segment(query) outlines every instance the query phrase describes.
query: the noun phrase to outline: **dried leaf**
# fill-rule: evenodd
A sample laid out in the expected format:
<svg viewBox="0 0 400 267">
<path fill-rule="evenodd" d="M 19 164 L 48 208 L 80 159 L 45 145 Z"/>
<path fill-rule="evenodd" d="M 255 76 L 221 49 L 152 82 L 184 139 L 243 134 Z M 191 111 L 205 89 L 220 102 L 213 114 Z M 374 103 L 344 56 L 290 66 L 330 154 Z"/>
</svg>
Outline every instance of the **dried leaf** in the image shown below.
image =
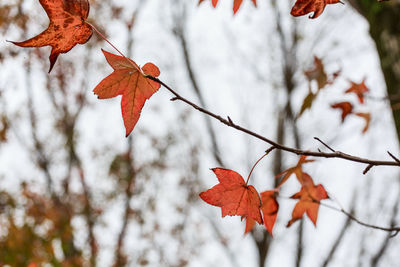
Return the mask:
<svg viewBox="0 0 400 267">
<path fill-rule="evenodd" d="M 63 0 L 39 0 L 41 5 L 45 10 L 50 20 L 48 28 L 37 36 L 22 42 L 11 42 L 22 47 L 36 47 L 51 46 L 52 48 L 51 53 L 49 58 L 50 62 L 50 67 L 49 72 L 51 71 L 60 53 L 66 53 L 72 49 L 77 44 L 84 44 L 89 40 L 92 34 L 92 28 L 84 21 L 87 19 L 89 12 L 89 2 L 86 0 L 71 0 L 67 1 Z"/>
<path fill-rule="evenodd" d="M 340 0 L 297 0 L 291 11 L 291 15 L 296 17 L 305 15 L 311 12 L 314 12 L 314 14 L 309 16 L 310 20 L 316 18 L 321 15 L 324 10 L 325 6 L 328 4 L 333 4 L 340 3 Z"/>
</svg>

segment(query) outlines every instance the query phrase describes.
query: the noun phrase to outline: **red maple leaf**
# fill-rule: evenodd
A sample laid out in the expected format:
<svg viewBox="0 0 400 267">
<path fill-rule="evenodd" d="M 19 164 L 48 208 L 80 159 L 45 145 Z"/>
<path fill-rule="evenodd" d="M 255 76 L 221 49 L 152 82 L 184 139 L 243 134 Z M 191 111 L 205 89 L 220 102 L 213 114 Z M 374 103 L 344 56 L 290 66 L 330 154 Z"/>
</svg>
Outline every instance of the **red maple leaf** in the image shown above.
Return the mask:
<svg viewBox="0 0 400 267">
<path fill-rule="evenodd" d="M 48 28 L 38 35 L 32 38 L 22 42 L 11 42 L 22 47 L 36 47 L 51 46 L 52 48 L 51 53 L 49 58 L 50 62 L 50 67 L 49 72 L 51 71 L 60 53 L 66 53 L 72 49 L 77 44 L 84 44 L 89 40 L 92 34 L 92 28 L 84 21 L 87 19 L 89 12 L 89 5 L 88 0 L 39 0 L 46 13 L 50 20 Z"/>
<path fill-rule="evenodd" d="M 353 109 L 353 105 L 349 102 L 345 101 L 347 102 L 342 102 L 331 105 L 332 108 L 337 109 L 341 109 L 342 111 L 342 116 L 341 114 L 342 122 L 343 122 L 348 115 L 352 113 Z"/>
<path fill-rule="evenodd" d="M 237 215 L 243 218 L 251 218 L 260 224 L 263 222 L 260 211 L 261 200 L 258 193 L 254 187 L 250 185 L 247 185 L 241 175 L 234 171 L 228 169 L 218 168 L 212 169 L 220 183 L 210 189 L 200 194 L 200 197 L 206 202 L 211 205 L 221 207 L 222 217 L 227 215 L 232 216 Z"/>
<path fill-rule="evenodd" d="M 233 7 L 233 13 L 235 14 L 238 10 L 242 4 L 243 0 L 234 0 Z M 217 5 L 219 0 L 211 0 L 212 2 L 213 7 L 215 8 Z M 257 6 L 257 0 L 250 0 L 253 2 L 254 6 Z M 199 4 L 203 2 L 205 0 L 199 0 Z"/>
<path fill-rule="evenodd" d="M 329 197 L 323 186 L 320 184 L 315 186 L 311 177 L 307 173 L 303 173 L 303 181 L 301 189 L 298 193 L 294 194 L 291 198 L 295 199 L 299 199 L 294 208 L 292 214 L 292 219 L 288 222 L 287 227 L 291 226 L 294 222 L 302 218 L 305 212 L 315 226 L 317 221 L 319 206 L 321 200 L 329 198 Z"/>
<path fill-rule="evenodd" d="M 293 174 L 295 174 L 300 183 L 302 183 L 302 176 L 303 174 L 302 165 L 306 163 L 314 162 L 314 160 L 307 160 L 307 156 L 303 155 L 301 155 L 297 164 L 293 167 L 289 168 L 275 176 L 277 178 L 283 177 L 282 178 L 278 186 L 278 188 L 284 184 L 290 177 Z"/>
<path fill-rule="evenodd" d="M 103 99 L 112 98 L 122 94 L 121 106 L 122 114 L 126 131 L 126 137 L 130 134 L 137 122 L 145 102 L 148 99 L 160 88 L 160 84 L 145 77 L 144 73 L 157 77 L 160 73 L 159 69 L 154 64 L 150 63 L 145 64 L 142 69 L 132 60 L 125 57 L 112 54 L 103 50 L 102 50 L 108 62 L 115 71 L 100 82 L 93 91 L 97 95 L 99 99 Z"/>
<path fill-rule="evenodd" d="M 270 190 L 261 193 L 261 198 L 262 204 L 261 209 L 263 216 L 264 224 L 268 232 L 272 235 L 273 228 L 276 221 L 279 205 L 276 199 L 277 193 L 275 190 Z"/>
<path fill-rule="evenodd" d="M 277 190 L 270 190 L 261 193 L 261 204 L 262 202 L 260 209 L 262 213 L 263 217 L 264 225 L 268 232 L 272 235 L 273 228 L 276 221 L 279 205 L 276 199 L 277 194 Z M 255 220 L 249 217 L 248 217 L 246 221 L 246 223 L 245 234 L 249 232 L 254 228 L 255 224 Z"/>
<path fill-rule="evenodd" d="M 355 83 L 351 81 L 351 87 L 344 92 L 347 93 L 354 93 L 356 94 L 358 98 L 360 103 L 363 104 L 364 102 L 364 94 L 368 92 L 369 92 L 369 90 L 367 86 L 365 84 L 365 79 L 360 83 Z"/>
<path fill-rule="evenodd" d="M 291 10 L 291 15 L 296 16 L 294 17 L 305 15 L 311 12 L 314 12 L 313 15 L 310 15 L 309 18 L 312 19 L 316 18 L 321 15 L 324 10 L 325 6 L 328 4 L 332 4 L 341 3 L 341 1 L 339 0 L 297 0 Z"/>
</svg>

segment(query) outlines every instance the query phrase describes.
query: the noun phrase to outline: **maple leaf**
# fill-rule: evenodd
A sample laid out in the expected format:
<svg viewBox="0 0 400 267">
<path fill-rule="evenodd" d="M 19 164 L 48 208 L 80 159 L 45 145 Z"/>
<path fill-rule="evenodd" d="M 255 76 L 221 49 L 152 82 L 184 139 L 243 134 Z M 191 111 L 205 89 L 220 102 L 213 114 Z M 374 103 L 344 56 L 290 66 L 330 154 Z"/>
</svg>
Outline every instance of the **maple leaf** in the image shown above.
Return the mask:
<svg viewBox="0 0 400 267">
<path fill-rule="evenodd" d="M 342 116 L 341 114 L 342 122 L 343 122 L 348 115 L 352 113 L 353 109 L 353 105 L 349 102 L 345 101 L 347 102 L 342 102 L 331 105 L 332 108 L 337 109 L 341 109 L 342 111 Z"/>
<path fill-rule="evenodd" d="M 238 215 L 243 217 L 241 218 L 251 218 L 260 224 L 263 222 L 260 211 L 261 200 L 258 193 L 254 187 L 250 185 L 247 185 L 241 175 L 234 171 L 228 169 L 218 168 L 214 168 L 213 171 L 220 183 L 210 189 L 200 194 L 201 199 L 211 205 L 221 207 L 222 217 L 227 215 L 231 216 Z"/>
<path fill-rule="evenodd" d="M 279 205 L 276 199 L 277 192 L 274 190 L 271 190 L 260 193 L 261 197 L 262 205 L 260 209 L 262 210 L 264 224 L 268 232 L 272 235 L 273 228 L 276 221 Z"/>
<path fill-rule="evenodd" d="M 321 59 L 316 56 L 314 56 L 314 68 L 304 72 L 309 82 L 313 81 L 314 80 L 317 82 L 318 86 L 318 90 L 322 89 L 324 87 L 328 84 L 328 78 L 326 73 L 324 69 L 324 66 Z"/>
<path fill-rule="evenodd" d="M 314 12 L 313 15 L 310 15 L 309 18 L 312 19 L 316 18 L 321 15 L 324 10 L 325 6 L 328 4 L 332 4 L 341 3 L 341 1 L 339 0 L 297 0 L 291 10 L 291 15 L 296 17 L 299 16 L 305 15 L 311 12 Z"/>
<path fill-rule="evenodd" d="M 292 219 L 288 222 L 287 227 L 291 226 L 294 222 L 302 218 L 305 212 L 309 218 L 313 223 L 316 227 L 316 224 L 320 202 L 321 200 L 329 198 L 328 194 L 324 188 L 321 184 L 315 186 L 311 177 L 307 173 L 303 173 L 303 181 L 302 186 L 300 192 L 294 194 L 291 198 L 295 199 L 299 199 L 294 208 L 292 212 Z"/>
<path fill-rule="evenodd" d="M 293 167 L 289 168 L 275 176 L 277 178 L 284 176 L 283 177 L 280 182 L 278 186 L 278 188 L 284 184 L 290 177 L 293 174 L 295 174 L 300 183 L 302 183 L 302 178 L 303 174 L 302 165 L 307 163 L 314 162 L 314 160 L 307 160 L 307 156 L 303 155 L 301 155 L 299 160 L 297 164 Z"/>
<path fill-rule="evenodd" d="M 121 105 L 122 115 L 127 136 L 131 133 L 139 118 L 142 109 L 146 100 L 150 98 L 160 87 L 160 84 L 145 77 L 144 73 L 157 77 L 160 73 L 159 69 L 153 63 L 146 63 L 142 69 L 133 61 L 125 57 L 119 56 L 102 50 L 103 53 L 107 61 L 114 70 L 113 72 L 99 83 L 93 91 L 97 95 L 99 99 L 103 99 L 112 98 L 122 94 Z"/>
<path fill-rule="evenodd" d="M 243 0 L 234 0 L 233 5 L 233 13 L 236 14 L 236 13 L 239 9 L 242 4 Z M 217 6 L 218 2 L 218 0 L 211 0 L 212 2 L 213 7 L 215 8 Z M 257 5 L 257 0 L 251 0 L 256 8 Z M 199 0 L 199 4 L 200 4 L 205 0 Z"/>
<path fill-rule="evenodd" d="M 47 15 L 50 21 L 48 28 L 38 35 L 32 38 L 22 42 L 11 42 L 14 44 L 23 47 L 36 47 L 51 46 L 52 48 L 49 59 L 50 63 L 49 73 L 51 71 L 60 53 L 66 53 L 72 49 L 77 44 L 83 44 L 87 42 L 92 35 L 92 29 L 90 25 L 85 22 L 89 13 L 89 4 L 88 0 L 39 0 Z"/>
<path fill-rule="evenodd" d="M 347 93 L 354 93 L 356 94 L 358 98 L 360 103 L 363 104 L 364 102 L 364 94 L 368 92 L 369 92 L 369 90 L 367 86 L 365 84 L 365 79 L 360 83 L 355 83 L 351 81 L 351 87 L 344 92 Z"/>
<path fill-rule="evenodd" d="M 371 114 L 369 113 L 356 113 L 354 114 L 364 119 L 365 121 L 365 125 L 362 131 L 362 133 L 364 133 L 368 130 L 371 119 Z"/>
<path fill-rule="evenodd" d="M 315 99 L 317 95 L 310 91 L 306 97 L 305 98 L 302 105 L 299 113 L 298 116 L 299 118 L 307 109 L 311 109 L 313 102 Z"/>
<path fill-rule="evenodd" d="M 268 232 L 272 235 L 273 228 L 276 221 L 279 205 L 276 199 L 277 191 L 275 190 L 270 190 L 261 193 L 261 204 L 262 202 L 260 209 L 262 213 L 263 217 L 264 225 Z M 245 234 L 249 232 L 254 228 L 255 224 L 255 220 L 249 217 L 246 219 L 246 223 Z"/>
</svg>

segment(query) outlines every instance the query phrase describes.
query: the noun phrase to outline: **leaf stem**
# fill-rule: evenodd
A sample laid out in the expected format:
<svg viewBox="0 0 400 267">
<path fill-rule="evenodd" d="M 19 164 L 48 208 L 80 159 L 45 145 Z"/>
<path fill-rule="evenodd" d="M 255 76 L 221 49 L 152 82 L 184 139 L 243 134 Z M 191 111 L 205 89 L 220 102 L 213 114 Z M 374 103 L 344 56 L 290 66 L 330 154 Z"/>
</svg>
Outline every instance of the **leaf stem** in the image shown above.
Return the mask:
<svg viewBox="0 0 400 267">
<path fill-rule="evenodd" d="M 265 154 L 258 159 L 253 166 L 247 178 L 246 182 L 246 186 L 247 186 L 250 179 L 252 173 L 258 163 L 265 157 L 274 149 L 276 148 L 274 147 L 272 147 L 266 151 Z"/>
<path fill-rule="evenodd" d="M 102 39 L 103 39 L 113 48 L 119 53 L 122 57 L 127 58 L 124 54 L 105 37 L 95 26 L 90 23 L 86 21 L 85 21 L 94 31 L 102 37 Z"/>
</svg>

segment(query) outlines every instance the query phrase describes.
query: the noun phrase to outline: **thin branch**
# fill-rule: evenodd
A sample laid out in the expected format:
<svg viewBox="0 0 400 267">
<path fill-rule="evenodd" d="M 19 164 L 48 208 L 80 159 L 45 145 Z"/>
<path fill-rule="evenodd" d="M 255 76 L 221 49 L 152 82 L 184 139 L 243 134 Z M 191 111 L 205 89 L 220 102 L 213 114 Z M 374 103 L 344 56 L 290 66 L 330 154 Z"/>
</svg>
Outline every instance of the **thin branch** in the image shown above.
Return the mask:
<svg viewBox="0 0 400 267">
<path fill-rule="evenodd" d="M 203 113 L 217 120 L 226 125 L 244 133 L 252 136 L 273 146 L 277 149 L 281 150 L 298 155 L 303 155 L 326 158 L 337 158 L 346 160 L 354 162 L 362 163 L 375 166 L 396 166 L 400 167 L 400 163 L 396 160 L 390 161 L 377 160 L 373 160 L 352 155 L 339 151 L 329 153 L 317 151 L 312 151 L 294 148 L 283 145 L 276 142 L 268 138 L 254 132 L 235 123 L 230 119 L 228 120 L 210 111 L 199 106 L 187 99 L 183 97 L 170 87 L 159 79 L 150 75 L 145 74 L 145 77 L 159 83 L 174 95 L 174 100 L 179 100 L 183 102 L 202 113 Z"/>
<path fill-rule="evenodd" d="M 369 228 L 385 231 L 390 232 L 399 232 L 400 230 L 400 226 L 390 227 L 384 227 L 366 223 L 360 220 L 353 215 L 342 208 L 337 208 L 328 204 L 322 203 L 318 201 L 314 201 L 312 202 L 316 202 L 323 206 L 340 212 L 347 216 L 349 218 L 356 223 L 366 227 Z"/>
<path fill-rule="evenodd" d="M 364 222 L 355 217 L 351 212 L 347 212 L 344 208 L 338 208 L 334 206 L 315 200 L 311 200 L 310 202 L 316 203 L 321 205 L 332 210 L 337 211 L 344 214 L 345 215 L 351 220 L 355 222 L 360 225 L 364 226 L 365 227 L 388 232 L 392 232 L 394 234 L 391 236 L 397 235 L 398 232 L 400 232 L 400 226 L 386 227 L 371 224 L 367 223 Z M 278 195 L 279 198 L 293 200 L 291 197 Z"/>
<path fill-rule="evenodd" d="M 322 265 L 322 267 L 327 267 L 331 262 L 335 253 L 337 250 L 341 242 L 342 242 L 346 232 L 351 224 L 351 218 L 347 217 L 347 218 L 338 235 L 329 252 Z M 353 198 L 351 210 L 351 213 L 354 213 L 355 199 L 355 195 L 354 193 Z"/>
<path fill-rule="evenodd" d="M 333 149 L 319 138 L 318 137 L 314 137 L 314 139 L 318 141 L 322 144 L 332 152 L 334 153 L 337 152 Z"/>
</svg>

